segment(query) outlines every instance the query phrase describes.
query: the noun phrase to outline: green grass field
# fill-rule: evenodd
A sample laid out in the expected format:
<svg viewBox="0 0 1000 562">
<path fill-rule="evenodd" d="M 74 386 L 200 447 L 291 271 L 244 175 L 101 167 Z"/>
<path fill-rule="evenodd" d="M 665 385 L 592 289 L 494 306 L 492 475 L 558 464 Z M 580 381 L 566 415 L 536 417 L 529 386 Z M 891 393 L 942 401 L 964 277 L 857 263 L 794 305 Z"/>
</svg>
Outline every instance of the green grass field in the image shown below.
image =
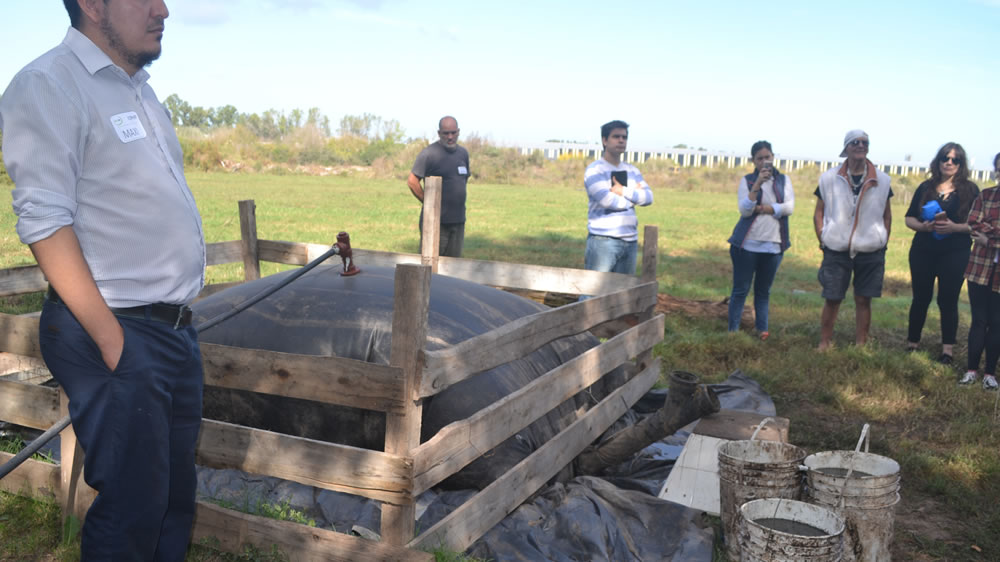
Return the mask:
<svg viewBox="0 0 1000 562">
<path fill-rule="evenodd" d="M 894 226 L 888 252 L 884 295 L 873 304 L 873 341 L 863 348 L 853 346 L 854 312 L 850 297 L 841 309 L 833 351 L 817 354 L 821 301 L 816 273 L 821 256 L 812 227 L 816 171 L 794 173 L 797 209 L 791 220 L 792 247 L 785 257 L 772 290 L 770 340 L 762 343 L 748 334 L 727 335 L 724 318 L 669 316 L 664 342 L 656 348 L 668 370 L 683 369 L 700 374 L 706 382 L 720 381 L 737 367 L 761 383 L 776 401 L 779 415 L 791 418 L 791 441 L 811 452 L 853 448 L 863 422 L 872 423 L 872 451 L 897 459 L 903 467 L 903 502 L 898 509 L 894 555 L 900 560 L 1000 560 L 1000 505 L 1000 441 L 995 394 L 955 385 L 958 366 L 964 366 L 969 309 L 963 293 L 955 369 L 936 364 L 940 339 L 938 312 L 932 305 L 924 333 L 924 353 L 903 354 L 910 294 L 907 256 L 911 235 L 902 222 L 911 182 L 899 182 L 893 204 Z M 401 180 L 252 174 L 190 173 L 188 178 L 202 212 L 206 236 L 209 242 L 239 239 L 238 199 L 256 200 L 259 238 L 330 244 L 341 229 L 349 232 L 355 248 L 416 253 L 418 204 Z M 727 239 L 737 217 L 734 193 L 738 171 L 712 175 L 648 174 L 656 199 L 654 206 L 638 209 L 640 223 L 659 226 L 659 291 L 683 298 L 719 301 L 728 295 L 731 283 Z M 469 187 L 465 258 L 582 268 L 586 230 L 586 196 L 581 185 L 473 185 Z M 32 263 L 30 252 L 16 240 L 9 192 L 0 214 L 0 268 Z M 241 265 L 210 267 L 209 283 L 240 279 Z M 6 300 L 8 309 L 19 303 L 37 307 L 40 301 Z M 278 271 L 278 265 L 265 265 L 264 274 Z M 5 525 L 0 515 L 0 544 Z"/>
</svg>

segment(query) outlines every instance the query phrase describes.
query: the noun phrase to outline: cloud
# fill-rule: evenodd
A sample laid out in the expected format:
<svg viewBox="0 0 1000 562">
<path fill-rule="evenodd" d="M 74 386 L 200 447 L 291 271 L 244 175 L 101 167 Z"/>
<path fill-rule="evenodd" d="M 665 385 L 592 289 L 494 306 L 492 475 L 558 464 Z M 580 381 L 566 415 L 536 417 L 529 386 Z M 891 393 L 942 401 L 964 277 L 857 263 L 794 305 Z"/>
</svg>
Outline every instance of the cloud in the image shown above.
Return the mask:
<svg viewBox="0 0 1000 562">
<path fill-rule="evenodd" d="M 172 0 L 169 5 L 172 16 L 187 24 L 213 26 L 224 24 L 230 20 L 232 10 L 239 9 L 240 2 L 217 0 Z"/>
<path fill-rule="evenodd" d="M 374 11 L 378 11 L 383 5 L 387 4 L 391 0 L 346 0 L 347 2 L 355 5 L 363 9 Z"/>
<path fill-rule="evenodd" d="M 356 11 L 342 10 L 335 13 L 337 18 L 397 29 L 405 30 L 412 33 L 416 36 L 424 36 L 430 38 L 442 39 L 451 42 L 456 42 L 460 40 L 460 33 L 458 28 L 453 26 L 438 28 L 429 27 L 424 24 L 412 21 L 388 17 L 368 11 Z M 382 4 L 383 0 L 347 0 L 351 3 Z"/>
<path fill-rule="evenodd" d="M 302 12 L 307 12 L 316 9 L 322 8 L 324 4 L 330 3 L 319 0 L 268 0 L 264 3 L 269 7 L 279 9 Z"/>
</svg>

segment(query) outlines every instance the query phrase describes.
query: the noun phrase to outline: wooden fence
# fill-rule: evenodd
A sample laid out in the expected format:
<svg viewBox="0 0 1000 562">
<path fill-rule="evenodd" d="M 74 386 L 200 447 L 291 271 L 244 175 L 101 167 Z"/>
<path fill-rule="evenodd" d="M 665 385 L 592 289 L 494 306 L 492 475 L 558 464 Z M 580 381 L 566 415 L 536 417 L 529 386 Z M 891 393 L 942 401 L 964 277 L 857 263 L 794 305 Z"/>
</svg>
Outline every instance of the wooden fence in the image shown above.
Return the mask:
<svg viewBox="0 0 1000 562">
<path fill-rule="evenodd" d="M 597 438 L 659 379 L 661 368 L 650 349 L 663 338 L 664 317 L 653 313 L 656 300 L 657 228 L 645 227 L 641 277 L 561 268 L 437 257 L 435 237 L 425 236 L 423 255 L 353 250 L 358 264 L 396 265 L 390 365 L 379 365 L 338 357 L 310 356 L 201 344 L 206 385 L 293 397 L 384 412 L 387 418 L 384 453 L 203 419 L 196 460 L 202 466 L 236 469 L 377 500 L 382 504 L 381 542 L 229 510 L 198 501 L 193 538 L 216 537 L 221 548 L 237 552 L 246 542 L 267 548 L 274 543 L 294 560 L 429 560 L 426 549 L 444 546 L 461 552 L 511 512 Z M 604 400 L 582 413 L 563 431 L 434 526 L 415 536 L 415 498 L 618 367 L 624 365 L 628 380 Z M 639 322 L 470 417 L 450 424 L 425 443 L 420 442 L 421 401 L 472 375 L 524 356 L 556 339 L 580 333 L 628 315 Z M 523 290 L 594 294 L 595 298 L 528 316 L 443 350 L 425 351 L 431 271 L 480 283 Z M 61 433 L 61 465 L 29 460 L 0 482 L 0 490 L 52 496 L 81 520 L 95 493 L 81 479 L 82 456 L 71 427 Z M 259 260 L 300 266 L 326 251 L 329 246 L 257 239 L 252 200 L 240 202 L 241 240 L 208 245 L 208 265 L 243 261 L 247 280 L 259 276 Z M 0 380 L 0 419 L 40 430 L 49 427 L 67 413 L 67 399 L 60 390 L 13 380 Z M 0 315 L 0 374 L 39 364 L 38 317 Z M 0 271 L 0 296 L 45 290 L 46 284 L 36 266 Z M 425 220 L 435 222 L 440 194 L 440 179 L 428 178 L 426 188 L 431 204 Z M 0 463 L 12 456 L 0 453 Z"/>
</svg>

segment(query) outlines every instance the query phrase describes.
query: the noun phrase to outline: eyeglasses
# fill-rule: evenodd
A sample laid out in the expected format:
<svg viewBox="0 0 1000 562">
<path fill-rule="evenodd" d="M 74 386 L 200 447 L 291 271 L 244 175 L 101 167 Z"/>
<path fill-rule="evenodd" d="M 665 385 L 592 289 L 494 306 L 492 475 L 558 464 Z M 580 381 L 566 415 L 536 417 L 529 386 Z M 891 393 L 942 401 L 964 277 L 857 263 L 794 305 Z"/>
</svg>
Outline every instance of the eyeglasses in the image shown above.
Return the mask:
<svg viewBox="0 0 1000 562">
<path fill-rule="evenodd" d="M 867 140 L 860 139 L 856 139 L 849 142 L 849 146 L 855 147 L 862 146 L 867 148 L 869 145 L 869 141 Z"/>
<path fill-rule="evenodd" d="M 956 165 L 961 165 L 963 161 L 961 158 L 949 157 L 948 158 L 947 156 L 940 159 L 940 163 L 943 164 L 951 162 L 952 163 Z"/>
</svg>

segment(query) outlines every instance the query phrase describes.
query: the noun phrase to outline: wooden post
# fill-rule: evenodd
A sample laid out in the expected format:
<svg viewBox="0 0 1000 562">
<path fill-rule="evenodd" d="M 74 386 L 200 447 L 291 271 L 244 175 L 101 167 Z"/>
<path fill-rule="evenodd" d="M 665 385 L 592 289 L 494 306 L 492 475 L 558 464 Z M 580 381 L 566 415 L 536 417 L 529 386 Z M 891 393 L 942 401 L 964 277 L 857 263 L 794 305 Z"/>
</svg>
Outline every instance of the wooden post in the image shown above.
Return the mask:
<svg viewBox="0 0 1000 562">
<path fill-rule="evenodd" d="M 241 233 L 241 252 L 243 257 L 245 280 L 249 281 L 260 279 L 259 254 L 254 200 L 242 200 L 238 202 Z"/>
<path fill-rule="evenodd" d="M 646 225 L 644 228 L 643 241 L 642 268 L 640 277 L 643 283 L 651 282 L 655 282 L 657 277 L 658 243 L 658 227 L 654 225 Z M 652 358 L 652 349 L 648 349 L 637 356 L 636 361 L 640 371 L 644 369 L 649 363 Z M 652 318 L 655 313 L 655 304 L 638 315 L 639 324 Z"/>
<path fill-rule="evenodd" d="M 423 369 L 428 317 L 431 268 L 426 265 L 404 264 L 396 266 L 390 366 L 403 368 L 405 405 L 403 414 L 387 414 L 386 425 L 385 452 L 410 457 L 412 450 L 419 445 L 421 425 L 422 403 L 415 397 Z M 414 537 L 415 521 L 415 501 L 412 495 L 401 505 L 382 504 L 381 525 L 382 539 L 392 545 L 405 545 Z M 412 494 L 413 474 L 410 478 L 410 493 Z"/>
<path fill-rule="evenodd" d="M 642 264 L 642 268 L 640 277 L 643 283 L 656 281 L 657 269 L 658 243 L 658 227 L 654 225 L 646 225 L 644 228 L 643 241 Z"/>
<path fill-rule="evenodd" d="M 69 425 L 60 434 L 60 480 L 59 497 L 63 514 L 63 522 L 70 515 L 75 516 L 82 524 L 89 505 L 82 499 L 91 495 L 80 493 L 89 486 L 82 479 L 83 472 L 84 454 L 75 436 L 73 426 Z M 68 405 L 70 401 L 61 386 L 59 390 L 60 400 L 60 412 L 62 416 L 69 415 Z"/>
<path fill-rule="evenodd" d="M 421 264 L 431 266 L 432 272 L 437 273 L 440 242 L 440 228 L 442 177 L 432 176 L 424 178 L 423 220 L 421 225 L 422 231 Z"/>
</svg>

